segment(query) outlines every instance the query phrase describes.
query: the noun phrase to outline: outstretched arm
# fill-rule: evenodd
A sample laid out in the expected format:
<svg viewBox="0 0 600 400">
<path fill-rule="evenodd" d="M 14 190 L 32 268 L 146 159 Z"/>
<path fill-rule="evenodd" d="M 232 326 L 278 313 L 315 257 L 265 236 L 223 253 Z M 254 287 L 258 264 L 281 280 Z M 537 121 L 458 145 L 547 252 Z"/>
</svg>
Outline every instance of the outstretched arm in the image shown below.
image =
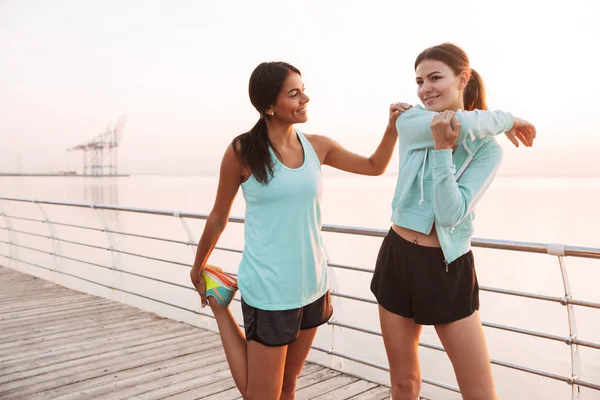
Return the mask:
<svg viewBox="0 0 600 400">
<path fill-rule="evenodd" d="M 509 113 L 501 111 L 487 111 L 475 110 L 455 113 L 461 126 L 459 134 L 454 144 L 461 144 L 468 138 L 472 138 L 497 135 L 501 133 L 507 133 L 508 138 L 518 147 L 518 139 L 527 146 L 531 146 L 535 133 L 535 128 L 526 121 L 514 117 Z M 431 126 L 433 119 L 438 113 L 416 106 L 402 115 L 395 123 L 399 134 L 400 146 L 402 151 L 408 151 L 433 147 L 433 142 Z M 523 135 L 518 128 L 529 127 Z M 532 134 L 526 133 L 532 129 Z"/>
<path fill-rule="evenodd" d="M 412 106 L 405 104 L 391 104 L 390 109 L 389 120 L 383 136 L 379 145 L 375 151 L 369 158 L 352 152 L 346 149 L 334 140 L 324 136 L 313 135 L 309 138 L 315 143 L 315 148 L 319 154 L 323 164 L 341 170 L 357 174 L 374 176 L 383 174 L 385 172 L 393 153 L 398 135 L 396 130 L 395 123 L 399 115 Z"/>
</svg>

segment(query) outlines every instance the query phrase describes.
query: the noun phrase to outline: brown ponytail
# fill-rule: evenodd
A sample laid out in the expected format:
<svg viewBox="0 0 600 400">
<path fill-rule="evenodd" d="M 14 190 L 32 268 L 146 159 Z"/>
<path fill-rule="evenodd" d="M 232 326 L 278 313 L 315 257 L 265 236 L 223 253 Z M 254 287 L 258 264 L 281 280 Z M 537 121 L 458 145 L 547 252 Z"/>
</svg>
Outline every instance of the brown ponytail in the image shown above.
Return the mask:
<svg viewBox="0 0 600 400">
<path fill-rule="evenodd" d="M 470 111 L 475 109 L 482 110 L 486 110 L 488 109 L 486 101 L 486 97 L 485 88 L 481 77 L 474 69 L 470 69 L 471 75 L 463 94 L 463 98 L 465 110 Z"/>
</svg>

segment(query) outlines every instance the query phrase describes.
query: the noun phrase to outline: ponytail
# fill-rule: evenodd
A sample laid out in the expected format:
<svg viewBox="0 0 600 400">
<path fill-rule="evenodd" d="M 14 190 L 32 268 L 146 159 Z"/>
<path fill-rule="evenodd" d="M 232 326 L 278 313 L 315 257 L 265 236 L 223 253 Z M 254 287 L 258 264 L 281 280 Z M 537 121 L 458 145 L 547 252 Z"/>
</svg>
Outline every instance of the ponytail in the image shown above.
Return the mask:
<svg viewBox="0 0 600 400">
<path fill-rule="evenodd" d="M 485 88 L 481 77 L 474 69 L 470 69 L 471 75 L 463 94 L 463 98 L 465 110 L 470 111 L 477 109 L 480 110 L 486 110 L 489 108 L 487 106 Z"/>
<path fill-rule="evenodd" d="M 262 116 L 250 131 L 240 135 L 233 140 L 232 145 L 234 153 L 239 161 L 250 170 L 251 173 L 257 181 L 263 184 L 267 184 L 273 175 L 274 161 L 269 149 L 271 146 L 277 155 L 277 150 L 268 137 L 268 132 L 265 118 Z"/>
</svg>

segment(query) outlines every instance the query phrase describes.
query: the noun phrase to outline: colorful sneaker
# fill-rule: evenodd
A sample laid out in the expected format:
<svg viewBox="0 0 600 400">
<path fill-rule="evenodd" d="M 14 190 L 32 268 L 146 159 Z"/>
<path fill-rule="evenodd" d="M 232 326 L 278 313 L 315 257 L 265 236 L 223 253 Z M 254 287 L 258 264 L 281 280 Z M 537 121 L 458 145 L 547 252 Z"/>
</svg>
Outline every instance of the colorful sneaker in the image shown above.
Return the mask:
<svg viewBox="0 0 600 400">
<path fill-rule="evenodd" d="M 211 265 L 206 265 L 203 270 L 203 274 L 206 285 L 206 294 L 207 298 L 213 296 L 220 306 L 228 306 L 231 302 L 237 290 L 237 282 L 236 278 L 222 271 L 222 269 Z"/>
</svg>

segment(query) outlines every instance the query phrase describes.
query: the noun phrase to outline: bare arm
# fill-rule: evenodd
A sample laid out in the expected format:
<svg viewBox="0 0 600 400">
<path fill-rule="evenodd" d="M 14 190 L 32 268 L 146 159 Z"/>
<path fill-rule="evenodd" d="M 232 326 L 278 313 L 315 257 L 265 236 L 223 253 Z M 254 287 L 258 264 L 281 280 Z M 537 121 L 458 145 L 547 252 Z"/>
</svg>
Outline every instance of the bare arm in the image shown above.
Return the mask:
<svg viewBox="0 0 600 400">
<path fill-rule="evenodd" d="M 219 238 L 224 230 L 228 220 L 233 202 L 242 182 L 242 173 L 243 169 L 235 155 L 231 144 L 227 149 L 222 160 L 218 187 L 214 206 L 207 219 L 203 233 L 199 242 L 194 263 L 190 275 L 192 282 L 201 296 L 203 308 L 207 303 L 205 293 L 205 283 L 202 275 L 202 271 Z"/>
<path fill-rule="evenodd" d="M 337 169 L 358 174 L 376 176 L 384 173 L 391 159 L 398 136 L 395 124 L 399 115 L 412 106 L 398 103 L 390 105 L 390 112 L 388 124 L 380 143 L 375 151 L 369 158 L 352 152 L 348 150 L 332 139 L 322 136 L 315 136 L 314 139 L 318 144 L 319 151 L 322 155 L 322 163 Z"/>
</svg>

